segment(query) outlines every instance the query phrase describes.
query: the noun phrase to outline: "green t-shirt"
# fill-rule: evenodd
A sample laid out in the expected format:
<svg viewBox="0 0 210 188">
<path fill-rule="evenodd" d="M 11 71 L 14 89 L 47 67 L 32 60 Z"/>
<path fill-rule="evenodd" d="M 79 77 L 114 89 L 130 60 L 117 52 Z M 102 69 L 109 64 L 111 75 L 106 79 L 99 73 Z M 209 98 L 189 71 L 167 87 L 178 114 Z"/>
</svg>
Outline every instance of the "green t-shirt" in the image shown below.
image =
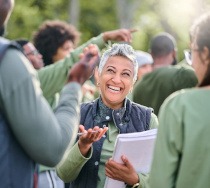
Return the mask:
<svg viewBox="0 0 210 188">
<path fill-rule="evenodd" d="M 197 82 L 197 79 L 193 69 L 186 65 L 177 65 L 175 66 L 170 66 L 159 68 L 150 73 L 146 74 L 144 77 L 135 84 L 133 92 L 133 101 L 142 105 L 148 106 L 153 108 L 156 115 L 158 115 L 159 109 L 165 99 L 172 93 L 178 90 L 186 88 L 190 88 L 196 86 Z"/>
</svg>

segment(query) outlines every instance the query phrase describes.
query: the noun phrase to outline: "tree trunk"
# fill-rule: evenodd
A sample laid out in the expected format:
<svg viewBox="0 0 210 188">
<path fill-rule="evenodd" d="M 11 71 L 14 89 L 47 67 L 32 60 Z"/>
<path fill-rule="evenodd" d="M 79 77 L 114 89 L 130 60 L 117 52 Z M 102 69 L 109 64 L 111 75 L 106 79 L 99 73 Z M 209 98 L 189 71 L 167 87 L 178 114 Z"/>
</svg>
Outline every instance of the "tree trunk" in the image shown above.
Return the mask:
<svg viewBox="0 0 210 188">
<path fill-rule="evenodd" d="M 70 23 L 76 27 L 77 29 L 78 25 L 80 12 L 80 9 L 79 0 L 70 0 L 69 3 L 69 23 Z"/>
<path fill-rule="evenodd" d="M 133 22 L 135 14 L 136 8 L 137 10 L 140 5 L 140 0 L 117 0 L 116 2 L 117 10 L 117 14 L 119 21 L 120 28 L 132 28 L 133 26 Z"/>
</svg>

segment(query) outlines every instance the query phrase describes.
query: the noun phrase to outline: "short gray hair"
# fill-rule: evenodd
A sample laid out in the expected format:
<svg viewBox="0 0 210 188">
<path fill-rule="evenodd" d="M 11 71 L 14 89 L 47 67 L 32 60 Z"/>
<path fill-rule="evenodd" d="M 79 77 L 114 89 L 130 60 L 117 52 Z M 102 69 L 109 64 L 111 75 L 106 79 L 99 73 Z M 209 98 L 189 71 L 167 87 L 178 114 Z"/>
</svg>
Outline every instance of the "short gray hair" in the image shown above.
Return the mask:
<svg viewBox="0 0 210 188">
<path fill-rule="evenodd" d="M 136 55 L 134 49 L 130 45 L 123 43 L 115 43 L 104 52 L 102 56 L 100 61 L 98 71 L 100 75 L 102 71 L 102 70 L 107 62 L 108 59 L 112 56 L 122 56 L 128 59 L 133 63 L 134 67 L 134 76 L 133 81 L 134 83 L 137 79 L 138 65 L 136 58 Z"/>
</svg>

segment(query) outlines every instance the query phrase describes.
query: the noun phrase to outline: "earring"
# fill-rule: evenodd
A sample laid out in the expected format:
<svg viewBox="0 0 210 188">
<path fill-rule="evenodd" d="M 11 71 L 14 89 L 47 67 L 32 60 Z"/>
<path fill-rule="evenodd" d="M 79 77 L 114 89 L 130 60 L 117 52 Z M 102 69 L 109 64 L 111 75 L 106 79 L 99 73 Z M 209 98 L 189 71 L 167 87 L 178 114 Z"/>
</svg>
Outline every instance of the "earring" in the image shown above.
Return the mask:
<svg viewBox="0 0 210 188">
<path fill-rule="evenodd" d="M 98 88 L 100 84 L 98 81 L 97 84 Z"/>
</svg>

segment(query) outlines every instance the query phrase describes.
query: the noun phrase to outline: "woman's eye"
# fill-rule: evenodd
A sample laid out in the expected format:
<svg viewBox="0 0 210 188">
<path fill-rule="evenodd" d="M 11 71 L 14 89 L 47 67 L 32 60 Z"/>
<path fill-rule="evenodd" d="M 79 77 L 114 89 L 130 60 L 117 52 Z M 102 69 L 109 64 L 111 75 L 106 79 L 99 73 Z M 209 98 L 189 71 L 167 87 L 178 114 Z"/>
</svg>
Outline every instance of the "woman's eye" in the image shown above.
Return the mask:
<svg viewBox="0 0 210 188">
<path fill-rule="evenodd" d="M 114 70 L 110 69 L 108 69 L 107 72 L 114 73 Z"/>
<path fill-rule="evenodd" d="M 124 73 L 121 75 L 125 76 L 130 77 L 130 74 L 128 73 Z"/>
</svg>

